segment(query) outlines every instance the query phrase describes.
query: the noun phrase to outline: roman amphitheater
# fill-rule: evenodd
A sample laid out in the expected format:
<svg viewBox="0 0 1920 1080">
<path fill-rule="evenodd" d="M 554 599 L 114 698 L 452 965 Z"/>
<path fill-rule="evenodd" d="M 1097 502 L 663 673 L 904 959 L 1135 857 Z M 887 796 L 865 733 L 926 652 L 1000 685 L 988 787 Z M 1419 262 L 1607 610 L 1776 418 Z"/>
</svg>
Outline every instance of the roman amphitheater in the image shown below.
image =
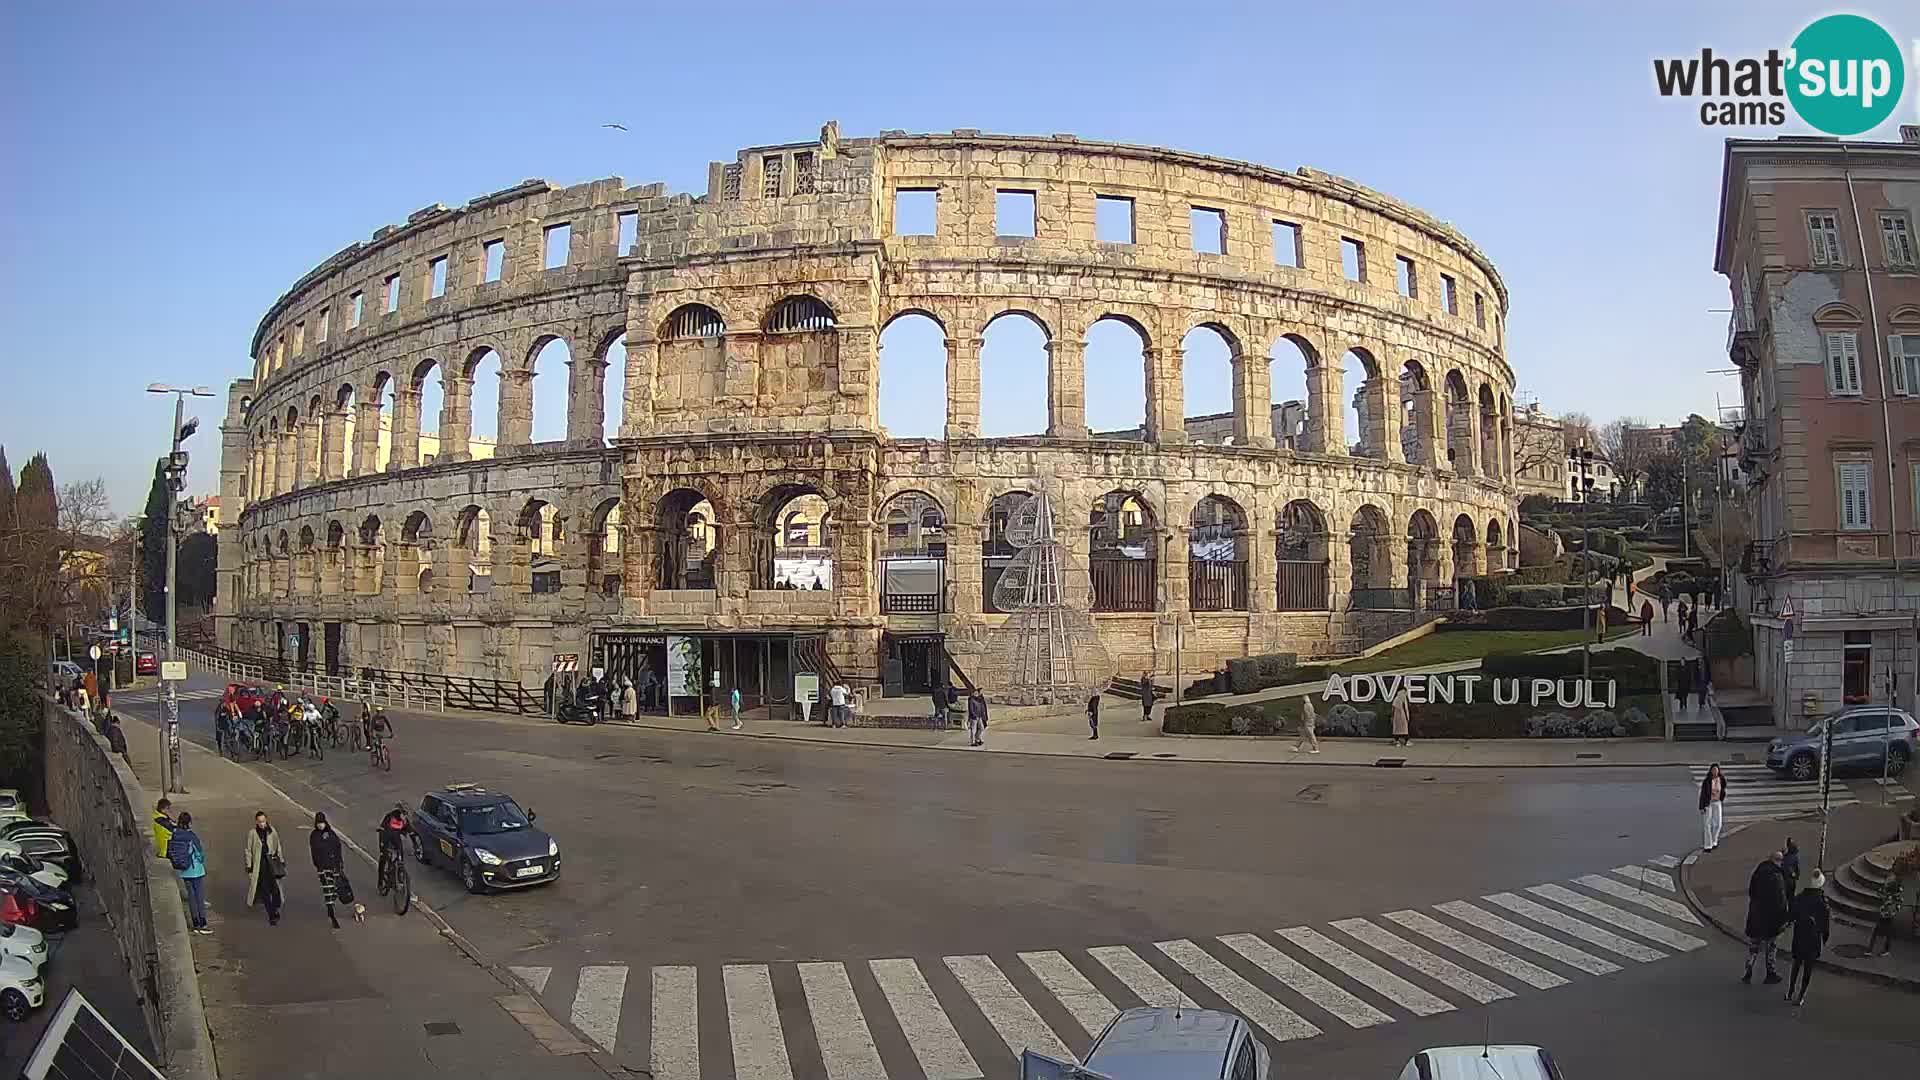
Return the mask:
<svg viewBox="0 0 1920 1080">
<path fill-rule="evenodd" d="M 700 659 L 701 682 L 781 707 L 805 671 L 906 695 L 977 662 L 1002 614 L 994 586 L 1016 554 L 1007 524 L 1029 493 L 1045 489 L 1084 604 L 1119 673 L 1191 671 L 1250 653 L 1350 653 L 1447 604 L 1455 579 L 1512 564 L 1515 507 L 1505 287 L 1490 261 L 1447 223 L 1349 180 L 1146 146 L 962 132 L 843 138 L 831 123 L 812 141 L 749 148 L 710 168 L 700 195 L 609 179 L 563 188 L 533 180 L 450 208 L 435 204 L 340 251 L 295 283 L 264 315 L 252 344 L 252 377 L 232 382 L 223 427 L 222 502 L 245 509 L 219 536 L 218 645 L 330 671 L 390 669 L 540 685 L 561 653 L 651 682 L 666 672 L 669 646 Z M 911 377 L 945 392 L 927 394 L 927 438 L 894 437 L 881 422 L 882 336 L 909 319 L 929 329 L 934 351 Z M 1034 342 L 1023 395 L 1045 430 L 1002 437 L 983 430 L 983 344 L 1014 323 Z M 1131 430 L 1089 431 L 1089 392 L 1112 378 L 1142 386 L 1145 413 Z M 1184 383 L 1203 354 L 1231 393 L 1231 412 L 1186 416 Z M 1090 373 L 1088 340 L 1120 332 L 1138 368 Z M 536 440 L 534 387 L 565 399 L 565 432 Z M 1276 378 L 1304 384 L 1303 401 L 1273 402 Z"/>
</svg>

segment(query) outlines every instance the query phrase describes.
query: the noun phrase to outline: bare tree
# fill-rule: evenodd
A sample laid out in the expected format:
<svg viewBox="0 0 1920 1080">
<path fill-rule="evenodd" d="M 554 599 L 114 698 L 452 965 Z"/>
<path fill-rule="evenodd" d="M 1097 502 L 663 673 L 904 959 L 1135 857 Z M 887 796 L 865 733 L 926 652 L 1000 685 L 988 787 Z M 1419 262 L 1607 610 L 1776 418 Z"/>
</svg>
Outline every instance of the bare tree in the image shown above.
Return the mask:
<svg viewBox="0 0 1920 1080">
<path fill-rule="evenodd" d="M 1514 425 L 1514 442 L 1512 451 L 1517 474 L 1543 476 L 1548 466 L 1564 466 L 1566 459 L 1566 444 L 1562 430 L 1547 423 L 1528 423 L 1516 417 Z"/>
<path fill-rule="evenodd" d="M 1583 412 L 1576 411 L 1564 414 L 1560 419 L 1564 440 L 1564 449 L 1571 449 L 1581 446 L 1593 446 L 1595 437 L 1595 425 L 1590 415 Z"/>
<path fill-rule="evenodd" d="M 1646 424 L 1642 419 L 1635 417 L 1622 417 L 1608 423 L 1598 431 L 1598 445 L 1607 456 L 1620 480 L 1623 491 L 1631 492 L 1646 475 L 1648 460 L 1652 452 L 1651 442 L 1645 437 Z"/>
</svg>

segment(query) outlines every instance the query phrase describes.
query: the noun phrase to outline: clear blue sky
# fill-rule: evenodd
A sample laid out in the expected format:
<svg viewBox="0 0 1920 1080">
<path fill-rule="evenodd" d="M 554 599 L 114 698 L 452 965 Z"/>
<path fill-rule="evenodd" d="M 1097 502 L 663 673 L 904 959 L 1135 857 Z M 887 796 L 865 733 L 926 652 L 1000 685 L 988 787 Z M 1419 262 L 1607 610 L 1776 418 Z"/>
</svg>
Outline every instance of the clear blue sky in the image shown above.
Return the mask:
<svg viewBox="0 0 1920 1080">
<path fill-rule="evenodd" d="M 745 145 L 808 138 L 830 118 L 851 138 L 887 128 L 1053 133 L 1167 145 L 1290 168 L 1307 165 L 1353 178 L 1452 221 L 1493 257 L 1513 293 L 1508 348 L 1523 393 L 1552 409 L 1669 422 L 1739 396 L 1722 351 L 1727 293 L 1711 267 L 1722 136 L 1685 103 L 1656 97 L 1652 57 L 1783 47 L 1824 5 L 1756 3 L 1290 5 L 1111 2 L 1096 4 L 631 4 L 10 4 L 0 16 L 4 211 L 0 287 L 9 391 L 0 398 L 0 438 L 15 466 L 44 448 L 62 482 L 105 475 L 121 512 L 138 509 L 166 428 L 168 403 L 141 391 L 152 380 L 214 385 L 189 484 L 198 493 L 217 487 L 217 419 L 228 381 L 249 371 L 249 339 L 263 310 L 300 275 L 340 247 L 437 200 L 452 205 L 532 176 L 567 184 L 609 175 L 702 191 L 706 166 Z M 895 429 L 937 426 L 938 402 L 912 397 L 910 374 L 882 391 Z M 1913 9 L 1881 4 L 1852 9 L 1880 18 L 1904 43 L 1920 32 Z M 1189 412 L 1224 409 L 1225 379 L 1195 376 Z M 1914 76 L 1896 117 L 1914 120 Z"/>
</svg>

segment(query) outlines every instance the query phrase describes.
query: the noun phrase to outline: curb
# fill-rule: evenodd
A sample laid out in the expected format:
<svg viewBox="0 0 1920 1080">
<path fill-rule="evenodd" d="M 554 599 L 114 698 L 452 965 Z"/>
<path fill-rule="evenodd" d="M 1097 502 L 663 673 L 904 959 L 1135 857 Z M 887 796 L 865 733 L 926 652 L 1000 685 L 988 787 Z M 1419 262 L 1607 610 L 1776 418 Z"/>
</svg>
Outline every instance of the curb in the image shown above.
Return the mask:
<svg viewBox="0 0 1920 1080">
<path fill-rule="evenodd" d="M 1824 954 L 1815 963 L 1816 967 L 1858 980 L 1920 994 L 1920 978 L 1866 969 L 1836 962 Z M 1679 869 L 1680 886 L 1688 905 L 1712 926 L 1728 937 L 1744 946 L 1746 942 L 1744 931 L 1732 927 L 1711 912 L 1698 898 L 1690 880 L 1690 872 L 1703 851 L 1695 848 L 1683 861 Z M 1776 956 L 1790 956 L 1790 950 L 1782 950 L 1776 943 L 1774 950 Z"/>
<path fill-rule="evenodd" d="M 590 1048 L 584 1056 L 610 1078 L 626 1077 L 629 1073 L 575 1027 L 552 1014 L 531 987 L 505 967 L 488 961 L 473 943 L 453 927 L 448 920 L 416 893 L 411 903 L 436 929 L 439 934 L 476 966 L 486 972 L 508 992 L 531 999 L 548 1020 L 574 1036 L 582 1045 Z M 316 812 L 261 773 L 182 736 L 181 743 L 198 754 L 247 773 L 311 819 Z M 377 870 L 378 859 L 345 833 L 335 830 L 343 843 Z M 273 761 L 265 761 L 269 765 L 279 769 Z"/>
</svg>

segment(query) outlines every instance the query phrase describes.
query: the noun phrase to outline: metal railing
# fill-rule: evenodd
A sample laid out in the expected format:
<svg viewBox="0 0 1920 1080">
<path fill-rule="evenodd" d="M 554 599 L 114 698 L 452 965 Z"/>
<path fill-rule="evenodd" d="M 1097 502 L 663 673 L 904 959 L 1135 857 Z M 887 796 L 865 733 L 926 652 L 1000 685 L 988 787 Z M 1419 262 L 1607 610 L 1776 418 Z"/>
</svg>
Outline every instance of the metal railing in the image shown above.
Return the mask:
<svg viewBox="0 0 1920 1080">
<path fill-rule="evenodd" d="M 941 595 L 930 593 L 914 593 L 884 592 L 881 597 L 883 614 L 939 614 L 943 606 Z"/>
<path fill-rule="evenodd" d="M 536 714 L 544 712 L 542 693 L 513 683 L 425 673 L 363 669 L 356 675 L 338 675 L 315 671 L 277 658 L 250 655 L 217 648 L 201 650 L 180 649 L 180 654 L 187 662 L 205 672 L 221 674 L 231 679 L 273 684 L 322 696 L 408 710 L 444 712 L 447 708 Z"/>
<path fill-rule="evenodd" d="M 1102 557 L 1097 555 L 1089 559 L 1089 572 L 1092 595 L 1092 612 L 1153 612 L 1156 608 L 1157 562 L 1154 558 Z"/>
<path fill-rule="evenodd" d="M 1248 610 L 1248 567 L 1245 561 L 1222 561 L 1196 560 L 1189 563 L 1189 610 L 1197 612 L 1242 611 Z"/>
<path fill-rule="evenodd" d="M 1276 611 L 1324 611 L 1329 609 L 1329 563 L 1324 560 L 1280 560 L 1277 567 L 1276 598 Z"/>
</svg>

